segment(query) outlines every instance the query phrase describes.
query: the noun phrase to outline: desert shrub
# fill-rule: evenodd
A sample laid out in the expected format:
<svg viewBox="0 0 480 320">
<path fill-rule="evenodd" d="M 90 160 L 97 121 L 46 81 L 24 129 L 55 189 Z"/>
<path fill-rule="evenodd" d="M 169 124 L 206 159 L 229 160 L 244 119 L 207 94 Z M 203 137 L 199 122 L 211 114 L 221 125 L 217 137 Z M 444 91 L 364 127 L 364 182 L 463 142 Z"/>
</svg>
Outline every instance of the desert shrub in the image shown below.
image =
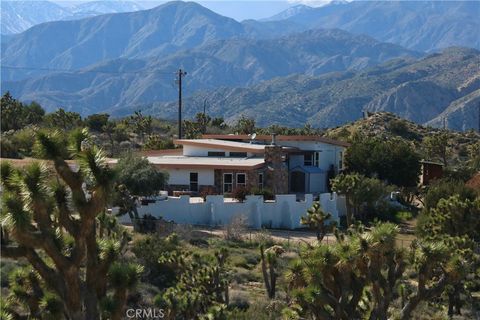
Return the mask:
<svg viewBox="0 0 480 320">
<path fill-rule="evenodd" d="M 250 304 L 248 300 L 248 296 L 245 293 L 236 291 L 232 291 L 231 293 L 230 300 L 229 309 L 236 309 L 245 311 L 249 308 Z"/>
<path fill-rule="evenodd" d="M 244 187 L 238 187 L 234 189 L 232 193 L 232 197 L 239 201 L 239 202 L 243 202 L 246 198 L 247 195 L 251 194 L 250 190 L 248 188 Z"/>
<path fill-rule="evenodd" d="M 203 187 L 200 193 L 200 197 L 202 197 L 205 202 L 208 195 L 218 195 L 218 193 L 215 188 L 211 186 Z"/>
<path fill-rule="evenodd" d="M 249 266 L 249 267 L 253 267 L 257 265 L 259 263 L 260 259 L 259 255 L 255 252 L 256 253 L 250 252 L 246 253 L 243 256 L 246 262 Z"/>
<path fill-rule="evenodd" d="M 411 212 L 407 211 L 397 211 L 395 215 L 397 221 L 402 221 L 411 220 L 413 218 L 413 214 Z"/>
<path fill-rule="evenodd" d="M 209 246 L 209 242 L 206 239 L 202 238 L 193 238 L 195 239 L 190 239 L 189 242 L 192 245 L 199 247 L 207 247 Z"/>
<path fill-rule="evenodd" d="M 388 125 L 388 129 L 394 134 L 398 135 L 402 137 L 410 140 L 413 139 L 417 140 L 419 139 L 419 135 L 409 129 L 408 125 L 406 121 L 401 119 L 395 119 L 390 121 Z"/>
<path fill-rule="evenodd" d="M 232 281 L 238 284 L 242 284 L 250 282 L 257 282 L 261 281 L 261 277 L 260 274 L 258 274 L 244 268 L 234 268 L 233 272 L 232 273 Z"/>
<path fill-rule="evenodd" d="M 230 223 L 226 224 L 223 231 L 224 236 L 225 240 L 234 241 L 242 241 L 244 235 L 247 230 L 248 225 L 247 222 L 247 218 L 243 215 L 236 215 L 231 219 Z"/>
<path fill-rule="evenodd" d="M 155 233 L 156 231 L 157 218 L 153 216 L 150 214 L 146 214 L 141 217 L 141 218 L 133 220 L 133 224 L 134 228 L 135 231 L 141 233 Z"/>
<path fill-rule="evenodd" d="M 254 239 L 255 243 L 269 247 L 274 243 L 273 239 L 270 233 L 267 229 L 263 228 L 261 230 L 256 233 Z"/>
<path fill-rule="evenodd" d="M 273 192 L 269 189 L 252 188 L 251 190 L 251 194 L 256 195 L 260 195 L 264 197 L 264 200 L 274 200 L 275 198 L 275 196 Z"/>
<path fill-rule="evenodd" d="M 186 224 L 176 224 L 174 228 L 174 233 L 178 235 L 178 237 L 184 240 L 189 242 L 192 238 L 192 235 L 193 229 L 192 225 Z"/>
<path fill-rule="evenodd" d="M 166 238 L 162 238 L 157 235 L 150 235 L 144 236 L 139 239 L 134 241 L 132 248 L 132 251 L 143 267 L 144 265 L 144 271 L 142 275 L 143 280 L 154 285 L 159 288 L 165 288 L 173 284 L 175 280 L 175 270 L 171 266 L 159 262 L 159 257 L 163 254 L 170 252 L 173 252 L 179 249 L 178 237 L 173 234 Z"/>
<path fill-rule="evenodd" d="M 436 206 L 441 199 L 446 199 L 455 194 L 458 194 L 462 200 L 468 199 L 471 200 L 475 199 L 476 195 L 474 190 L 466 186 L 461 180 L 445 179 L 441 179 L 432 183 L 428 188 L 425 198 L 424 202 L 424 206 L 427 210 Z"/>
<path fill-rule="evenodd" d="M 245 257 L 240 255 L 235 255 L 230 257 L 231 264 L 236 267 L 240 267 L 243 268 L 248 269 L 249 267 L 248 263 Z"/>
</svg>

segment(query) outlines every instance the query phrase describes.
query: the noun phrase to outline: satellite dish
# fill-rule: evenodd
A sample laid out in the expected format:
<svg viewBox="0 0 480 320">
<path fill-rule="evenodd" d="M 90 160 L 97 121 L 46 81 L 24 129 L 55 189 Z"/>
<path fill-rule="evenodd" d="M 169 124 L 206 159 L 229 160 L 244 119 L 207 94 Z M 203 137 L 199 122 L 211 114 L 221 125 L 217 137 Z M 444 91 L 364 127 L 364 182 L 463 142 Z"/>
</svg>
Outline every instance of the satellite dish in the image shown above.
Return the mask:
<svg viewBox="0 0 480 320">
<path fill-rule="evenodd" d="M 250 135 L 250 139 L 253 140 L 256 138 L 257 134 L 255 133 L 254 133 Z"/>
</svg>

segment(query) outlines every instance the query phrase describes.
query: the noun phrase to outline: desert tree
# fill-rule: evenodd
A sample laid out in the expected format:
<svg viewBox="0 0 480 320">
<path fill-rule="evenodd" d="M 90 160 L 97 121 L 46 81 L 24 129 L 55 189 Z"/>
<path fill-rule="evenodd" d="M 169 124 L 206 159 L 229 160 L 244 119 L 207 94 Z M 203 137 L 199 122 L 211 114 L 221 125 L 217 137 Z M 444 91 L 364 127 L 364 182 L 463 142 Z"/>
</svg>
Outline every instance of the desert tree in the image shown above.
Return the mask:
<svg viewBox="0 0 480 320">
<path fill-rule="evenodd" d="M 306 247 L 301 251 L 300 258 L 293 262 L 286 275 L 287 285 L 292 296 L 291 311 L 304 317 L 316 319 L 372 319 L 385 320 L 395 316 L 394 302 L 398 297 L 398 293 L 404 285 L 409 287 L 408 294 L 403 294 L 403 305 L 398 315 L 402 319 L 411 319 L 413 311 L 423 302 L 440 297 L 447 285 L 452 284 L 459 280 L 464 273 L 467 258 L 454 249 L 445 242 L 435 242 L 423 239 L 414 242 L 410 250 L 397 247 L 396 242 L 399 227 L 390 223 L 375 223 L 368 231 L 361 225 L 352 227 L 346 234 L 336 233 L 338 242 L 328 245 L 322 244 Z M 408 267 L 414 273 L 415 281 L 405 280 L 405 271 Z"/>
<path fill-rule="evenodd" d="M 277 268 L 278 266 L 279 258 L 285 251 L 282 246 L 276 245 L 266 249 L 265 250 L 263 245 L 260 245 L 261 268 L 267 295 L 269 299 L 274 299 L 276 294 L 276 286 L 277 280 L 279 276 Z"/>
<path fill-rule="evenodd" d="M 7 161 L 2 164 L 2 256 L 17 259 L 26 259 L 33 269 L 39 284 L 32 296 L 40 301 L 46 297 L 55 297 L 60 303 L 62 316 L 55 319 L 84 320 L 100 319 L 100 303 L 110 296 L 116 296 L 114 305 L 110 304 L 111 319 L 121 319 L 121 313 L 126 302 L 126 292 L 135 282 L 137 266 L 115 262 L 119 257 L 128 239 L 126 232 L 118 231 L 108 237 L 100 237 L 97 231 L 99 222 L 98 217 L 104 212 L 109 200 L 114 182 L 114 174 L 107 164 L 103 152 L 92 143 L 89 133 L 85 130 L 73 132 L 68 149 L 61 141 L 59 132 L 47 134 L 39 132 L 36 138 L 35 152 L 39 158 L 48 159 L 53 168 L 48 167 L 46 162 L 34 162 L 22 169 L 13 168 Z M 70 165 L 63 157 L 67 152 L 76 164 Z M 114 281 L 121 273 L 126 282 Z"/>
<path fill-rule="evenodd" d="M 384 183 L 375 178 L 370 178 L 357 173 L 351 173 L 349 174 L 341 174 L 331 180 L 332 184 L 332 190 L 340 194 L 345 196 L 347 213 L 346 217 L 347 219 L 347 227 L 353 224 L 355 218 L 366 215 L 363 209 L 371 207 L 386 194 L 386 187 Z"/>
<path fill-rule="evenodd" d="M 324 237 L 328 232 L 332 232 L 335 224 L 330 220 L 332 216 L 331 214 L 323 210 L 318 202 L 315 202 L 312 207 L 307 210 L 307 214 L 301 218 L 300 223 L 308 227 L 316 232 L 316 236 L 318 241 L 322 241 Z"/>
<path fill-rule="evenodd" d="M 440 159 L 445 167 L 447 166 L 452 152 L 450 144 L 451 144 L 451 140 L 447 131 L 442 131 L 432 135 L 424 139 L 423 144 L 425 150 L 428 157 L 434 159 Z"/>
</svg>

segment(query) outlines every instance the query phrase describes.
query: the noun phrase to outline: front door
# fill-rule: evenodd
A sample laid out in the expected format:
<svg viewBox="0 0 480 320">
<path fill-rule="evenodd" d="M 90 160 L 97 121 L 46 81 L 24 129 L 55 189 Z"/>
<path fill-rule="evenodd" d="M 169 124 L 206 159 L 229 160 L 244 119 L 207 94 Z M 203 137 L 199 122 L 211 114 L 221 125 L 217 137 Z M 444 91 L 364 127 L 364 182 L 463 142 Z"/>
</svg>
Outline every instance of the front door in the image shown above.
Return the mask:
<svg viewBox="0 0 480 320">
<path fill-rule="evenodd" d="M 224 173 L 223 176 L 223 193 L 231 193 L 233 189 L 233 174 L 231 173 Z"/>
<path fill-rule="evenodd" d="M 198 192 L 198 173 L 196 172 L 191 172 L 190 175 L 190 191 L 197 192 Z"/>
<path fill-rule="evenodd" d="M 291 173 L 291 191 L 295 193 L 305 193 L 305 173 L 300 171 L 295 171 Z"/>
</svg>

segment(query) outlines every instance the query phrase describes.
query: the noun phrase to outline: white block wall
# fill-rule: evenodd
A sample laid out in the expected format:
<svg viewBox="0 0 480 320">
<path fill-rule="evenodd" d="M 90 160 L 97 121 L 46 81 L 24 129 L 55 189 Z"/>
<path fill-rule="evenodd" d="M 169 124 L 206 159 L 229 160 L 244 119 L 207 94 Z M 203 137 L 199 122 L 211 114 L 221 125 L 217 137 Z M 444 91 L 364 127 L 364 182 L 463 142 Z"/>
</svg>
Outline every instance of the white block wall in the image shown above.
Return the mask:
<svg viewBox="0 0 480 320">
<path fill-rule="evenodd" d="M 198 181 L 199 185 L 214 185 L 214 169 L 168 169 L 169 178 L 168 183 L 171 185 L 190 185 L 190 172 L 198 172 Z"/>
<path fill-rule="evenodd" d="M 140 206 L 138 209 L 140 215 L 149 214 L 179 223 L 218 226 L 228 224 L 232 218 L 238 215 L 244 215 L 248 220 L 249 226 L 258 229 L 264 227 L 292 229 L 302 227 L 300 224 L 300 217 L 305 215 L 307 210 L 313 205 L 313 198 L 311 194 L 307 194 L 304 201 L 296 202 L 296 195 L 277 195 L 275 201 L 264 201 L 262 196 L 248 196 L 244 202 L 225 202 L 223 196 L 207 196 L 206 202 L 190 202 L 190 196 L 170 197 L 166 200 L 157 202 L 146 206 Z M 320 195 L 320 203 L 322 208 L 326 211 L 332 214 L 332 220 L 339 222 L 339 216 L 344 215 L 345 211 L 344 200 L 333 193 L 325 193 Z M 128 216 L 121 217 L 121 222 L 129 222 Z"/>
</svg>

